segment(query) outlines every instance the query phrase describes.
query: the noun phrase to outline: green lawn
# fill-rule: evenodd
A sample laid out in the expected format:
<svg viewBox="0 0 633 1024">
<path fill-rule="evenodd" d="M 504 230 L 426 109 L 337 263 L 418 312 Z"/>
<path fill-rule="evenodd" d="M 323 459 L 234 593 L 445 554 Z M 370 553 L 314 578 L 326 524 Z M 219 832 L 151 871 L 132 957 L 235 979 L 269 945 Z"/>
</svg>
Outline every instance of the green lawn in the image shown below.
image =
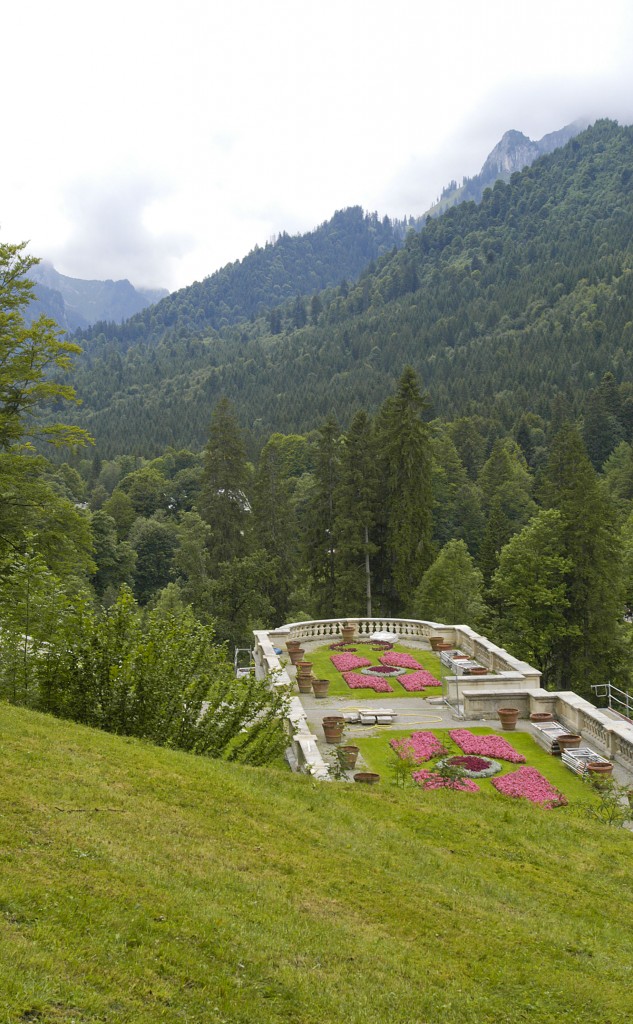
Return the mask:
<svg viewBox="0 0 633 1024">
<path fill-rule="evenodd" d="M 286 772 L 219 763 L 113 736 L 0 704 L 0 1024 L 158 1024 L 518 1024 L 629 1024 L 633 953 L 632 834 L 591 822 L 570 809 L 546 811 L 521 801 L 457 793 L 322 783 Z"/>
<path fill-rule="evenodd" d="M 539 746 L 529 734 L 521 732 L 500 732 L 490 728 L 470 728 L 474 734 L 503 736 L 515 749 L 526 757 L 526 763 L 535 768 L 568 798 L 569 807 L 595 799 L 589 786 L 566 767 L 560 758 L 550 755 Z M 402 739 L 421 729 L 402 730 L 387 729 L 379 735 L 353 740 L 359 747 L 369 770 L 381 774 L 381 783 L 391 784 L 393 779 L 392 766 L 396 756 L 388 742 L 393 738 Z M 450 738 L 448 729 L 428 729 L 441 741 L 451 754 L 462 753 Z M 483 793 L 505 801 L 508 797 L 501 797 L 492 785 L 492 778 L 475 780 Z M 501 761 L 502 770 L 495 778 L 517 769 L 519 765 Z M 420 768 L 432 768 L 433 761 L 422 763 Z M 566 808 L 556 808 L 555 813 L 565 812 Z M 453 728 L 461 728 L 457 722 Z M 466 799 L 471 794 L 463 794 Z"/>
<path fill-rule="evenodd" d="M 405 697 L 416 697 L 423 698 L 441 695 L 441 683 L 436 687 L 431 687 L 419 692 L 409 693 L 401 686 L 396 677 L 387 680 L 392 688 L 392 693 L 377 693 L 372 689 L 353 689 L 348 686 L 342 676 L 331 662 L 331 656 L 339 652 L 330 650 L 328 644 L 306 653 L 306 660 L 312 661 L 314 677 L 321 679 L 327 679 L 331 682 L 327 696 L 343 696 L 357 700 L 383 698 L 390 700 Z M 439 680 L 447 673 L 438 656 L 431 652 L 411 648 L 399 643 L 394 645 L 394 651 L 411 654 L 419 663 Z M 383 652 L 376 652 L 371 649 L 371 644 L 353 643 L 357 656 L 366 658 L 376 665 L 380 664 L 379 658 Z"/>
</svg>

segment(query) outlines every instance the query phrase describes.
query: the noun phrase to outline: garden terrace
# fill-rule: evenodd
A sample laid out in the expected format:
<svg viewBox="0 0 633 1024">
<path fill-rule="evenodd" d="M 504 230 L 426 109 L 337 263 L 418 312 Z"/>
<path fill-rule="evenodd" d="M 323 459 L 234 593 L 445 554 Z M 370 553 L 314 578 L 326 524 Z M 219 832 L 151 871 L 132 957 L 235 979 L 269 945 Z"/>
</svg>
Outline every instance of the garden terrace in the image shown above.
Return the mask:
<svg viewBox="0 0 633 1024">
<path fill-rule="evenodd" d="M 294 670 L 287 664 L 285 645 L 288 640 L 298 640 L 310 655 L 321 665 L 331 658 L 330 645 L 342 639 L 343 624 L 354 626 L 357 646 L 368 642 L 373 633 L 385 632 L 396 634 L 400 641 L 396 649 L 411 652 L 421 660 L 431 655 L 430 637 L 440 637 L 453 648 L 459 650 L 487 671 L 484 675 L 445 674 L 441 678 L 442 689 L 413 694 L 402 691 L 397 678 L 390 677 L 391 692 L 373 693 L 354 689 L 344 690 L 344 683 L 325 701 L 293 695 L 286 723 L 291 765 L 320 779 L 328 779 L 330 775 L 321 750 L 320 716 L 340 711 L 342 695 L 360 704 L 369 712 L 372 706 L 393 704 L 395 713 L 412 721 L 431 709 L 439 727 L 454 726 L 456 722 L 475 725 L 488 720 L 496 720 L 498 708 L 510 705 L 519 708 L 520 727 L 528 728 L 529 715 L 535 712 L 549 712 L 571 732 L 578 732 L 596 752 L 608 758 L 628 777 L 633 776 L 633 725 L 608 711 L 601 710 L 571 691 L 550 692 L 540 688 L 540 673 L 465 625 L 446 625 L 428 621 L 382 617 L 374 618 L 314 620 L 287 624 L 271 631 L 256 631 L 254 647 L 255 670 L 259 679 L 272 674 L 276 686 L 294 689 Z M 424 699 L 431 692 L 440 698 L 431 705 Z"/>
</svg>

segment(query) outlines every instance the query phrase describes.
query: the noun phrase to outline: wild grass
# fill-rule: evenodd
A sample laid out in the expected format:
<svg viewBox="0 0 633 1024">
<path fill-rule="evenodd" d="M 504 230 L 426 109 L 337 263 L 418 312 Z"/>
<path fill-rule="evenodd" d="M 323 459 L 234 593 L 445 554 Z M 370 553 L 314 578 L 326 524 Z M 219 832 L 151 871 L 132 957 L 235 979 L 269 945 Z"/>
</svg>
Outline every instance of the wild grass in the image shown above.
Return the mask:
<svg viewBox="0 0 633 1024">
<path fill-rule="evenodd" d="M 193 1024 L 384 1024 L 550 1024 L 555 1020 L 586 1024 L 624 1024 L 630 1020 L 630 990 L 633 959 L 633 899 L 630 886 L 631 834 L 574 815 L 481 795 L 322 783 L 276 770 L 234 766 L 117 737 L 0 704 L 0 1022 L 147 1024 L 163 1021 Z"/>
<path fill-rule="evenodd" d="M 331 656 L 337 652 L 331 650 L 328 645 L 310 650 L 305 656 L 313 665 L 313 675 L 317 678 L 330 680 L 328 696 L 343 696 L 357 700 L 382 698 L 390 700 L 404 697 L 424 699 L 431 696 L 439 696 L 441 692 L 441 682 L 435 687 L 430 687 L 422 691 L 414 692 L 407 692 L 398 681 L 398 677 L 391 677 L 386 680 L 392 688 L 392 693 L 377 693 L 371 689 L 353 689 L 348 686 L 340 673 L 331 662 Z M 446 669 L 442 665 L 438 656 L 432 652 L 411 648 L 397 642 L 392 649 L 410 654 L 439 680 L 446 674 Z M 373 651 L 371 644 L 352 643 L 357 655 L 368 659 L 373 664 L 378 665 L 381 652 Z"/>
</svg>

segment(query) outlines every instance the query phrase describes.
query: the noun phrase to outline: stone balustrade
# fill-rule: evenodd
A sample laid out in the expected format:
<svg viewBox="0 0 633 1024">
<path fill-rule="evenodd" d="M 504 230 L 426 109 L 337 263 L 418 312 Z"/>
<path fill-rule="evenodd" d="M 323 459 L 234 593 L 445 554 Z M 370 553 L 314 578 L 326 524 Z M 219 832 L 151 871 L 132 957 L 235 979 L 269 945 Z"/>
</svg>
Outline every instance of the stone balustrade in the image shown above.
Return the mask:
<svg viewBox="0 0 633 1024">
<path fill-rule="evenodd" d="M 449 703 L 461 703 L 465 719 L 495 720 L 499 707 L 511 705 L 519 708 L 520 717 L 526 719 L 533 711 L 549 711 L 571 731 L 581 733 L 596 751 L 616 761 L 633 773 L 633 725 L 626 721 L 616 721 L 573 691 L 550 692 L 540 688 L 540 671 L 517 659 L 465 625 L 446 625 L 429 621 L 384 617 L 358 617 L 290 623 L 273 630 L 255 632 L 254 662 L 257 679 L 268 678 L 273 686 L 292 688 L 292 681 L 286 670 L 284 656 L 275 654 L 275 647 L 283 648 L 287 640 L 294 639 L 304 642 L 327 643 L 341 638 L 343 624 L 354 625 L 358 640 L 366 639 L 375 632 L 393 632 L 403 640 L 428 640 L 430 636 L 440 636 L 487 669 L 490 674 L 476 677 L 447 675 L 444 680 L 444 691 Z M 293 766 L 320 779 L 328 779 L 328 769 L 318 749 L 317 739 L 310 731 L 300 700 L 293 696 L 285 723 Z"/>
</svg>

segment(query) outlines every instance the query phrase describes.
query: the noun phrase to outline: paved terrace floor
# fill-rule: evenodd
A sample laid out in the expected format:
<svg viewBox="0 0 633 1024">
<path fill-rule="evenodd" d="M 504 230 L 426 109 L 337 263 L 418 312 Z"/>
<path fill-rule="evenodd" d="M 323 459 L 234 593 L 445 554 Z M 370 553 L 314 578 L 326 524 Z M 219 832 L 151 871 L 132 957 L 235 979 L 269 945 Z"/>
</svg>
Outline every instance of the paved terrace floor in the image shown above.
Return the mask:
<svg viewBox="0 0 633 1024">
<path fill-rule="evenodd" d="M 396 717 L 391 725 L 366 725 L 349 723 L 346 727 L 344 743 L 352 744 L 356 738 L 376 736 L 388 730 L 424 730 L 481 727 L 499 728 L 498 720 L 471 720 L 462 718 L 440 698 L 406 697 L 389 701 L 389 694 L 381 694 L 373 698 L 355 699 L 351 690 L 349 696 L 334 696 L 319 700 L 310 694 L 299 694 L 310 728 L 317 740 L 318 746 L 325 760 L 329 761 L 332 755 L 332 746 L 325 742 L 322 726 L 323 716 L 363 710 L 371 714 L 373 709 L 388 708 L 395 712 Z M 633 775 L 616 763 L 613 772 L 614 779 L 621 784 L 633 784 Z M 431 651 L 429 642 L 406 639 L 399 641 L 408 648 Z M 325 646 L 323 640 L 303 643 L 307 661 L 310 651 Z M 531 732 L 530 721 L 518 720 L 515 731 Z M 293 680 L 296 676 L 295 668 L 288 664 L 286 670 Z M 364 769 L 360 762 L 355 770 Z"/>
</svg>

